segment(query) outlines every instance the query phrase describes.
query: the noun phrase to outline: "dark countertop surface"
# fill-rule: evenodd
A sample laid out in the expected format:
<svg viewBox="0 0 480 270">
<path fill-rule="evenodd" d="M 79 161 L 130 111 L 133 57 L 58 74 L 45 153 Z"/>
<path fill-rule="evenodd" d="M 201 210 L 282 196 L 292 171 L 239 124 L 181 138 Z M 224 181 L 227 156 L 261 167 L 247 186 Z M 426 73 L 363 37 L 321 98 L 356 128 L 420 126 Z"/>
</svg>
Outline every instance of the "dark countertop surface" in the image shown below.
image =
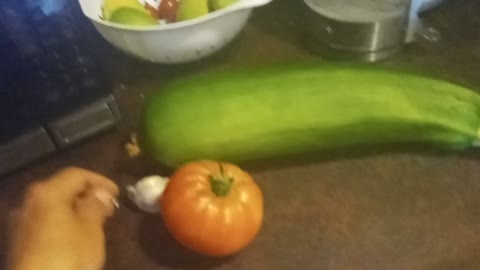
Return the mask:
<svg viewBox="0 0 480 270">
<path fill-rule="evenodd" d="M 477 153 L 419 154 L 396 152 L 330 159 L 306 164 L 298 164 L 250 171 L 265 194 L 265 215 L 264 224 L 258 237 L 247 249 L 232 257 L 221 259 L 213 259 L 192 254 L 175 243 L 166 232 L 158 216 L 141 213 L 129 204 L 124 193 L 121 199 L 122 206 L 118 213 L 107 225 L 107 270 L 154 269 L 315 269 L 373 270 L 380 269 L 417 270 L 480 269 L 480 168 Z M 136 125 L 144 94 L 155 84 L 184 74 L 213 68 L 318 58 L 305 50 L 298 38 L 297 10 L 293 0 L 276 0 L 271 5 L 257 10 L 243 33 L 224 51 L 206 60 L 189 65 L 167 66 L 145 64 L 113 51 L 110 71 L 115 83 L 115 90 L 124 118 L 117 130 L 101 135 L 2 179 L 0 191 L 0 229 L 4 231 L 8 212 L 17 204 L 26 185 L 36 179 L 44 177 L 65 166 L 74 165 L 97 171 L 110 177 L 123 187 L 148 174 L 167 174 L 170 173 L 145 158 L 130 159 L 122 147 Z M 410 45 L 400 54 L 379 64 L 392 67 L 411 68 L 480 89 L 480 2 L 475 0 L 452 0 L 425 15 L 426 23 L 438 29 L 442 34 L 442 40 L 435 43 L 422 39 Z M 0 258 L 4 258 L 5 246 L 3 241 L 0 246 Z"/>
</svg>

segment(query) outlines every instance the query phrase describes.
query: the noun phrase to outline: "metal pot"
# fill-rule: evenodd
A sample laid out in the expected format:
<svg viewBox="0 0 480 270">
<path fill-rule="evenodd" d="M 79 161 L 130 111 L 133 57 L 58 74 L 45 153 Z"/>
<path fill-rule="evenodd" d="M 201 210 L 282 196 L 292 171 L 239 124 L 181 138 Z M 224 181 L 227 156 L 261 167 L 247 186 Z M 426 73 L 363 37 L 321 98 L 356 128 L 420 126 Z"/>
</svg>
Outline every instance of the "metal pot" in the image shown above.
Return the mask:
<svg viewBox="0 0 480 270">
<path fill-rule="evenodd" d="M 382 60 L 400 51 L 405 43 L 411 42 L 420 22 L 418 18 L 418 13 L 432 7 L 440 2 L 440 0 L 391 0 L 387 1 L 365 0 L 342 0 L 304 0 L 304 24 L 306 45 L 313 51 L 317 52 L 326 57 L 335 59 L 356 60 L 371 62 Z M 362 7 L 362 2 L 376 7 Z M 390 1 L 390 5 L 385 4 Z"/>
</svg>

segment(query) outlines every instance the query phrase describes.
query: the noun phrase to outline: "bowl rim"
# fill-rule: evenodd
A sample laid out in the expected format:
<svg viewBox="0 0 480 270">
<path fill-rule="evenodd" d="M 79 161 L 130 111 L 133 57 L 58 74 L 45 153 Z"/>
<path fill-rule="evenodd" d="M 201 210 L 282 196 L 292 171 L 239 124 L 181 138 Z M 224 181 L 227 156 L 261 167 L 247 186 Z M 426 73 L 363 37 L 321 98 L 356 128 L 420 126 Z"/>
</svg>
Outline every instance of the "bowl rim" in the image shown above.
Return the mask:
<svg viewBox="0 0 480 270">
<path fill-rule="evenodd" d="M 189 27 L 195 25 L 204 23 L 231 13 L 244 12 L 250 11 L 255 7 L 247 7 L 239 9 L 231 6 L 226 7 L 222 9 L 214 11 L 202 16 L 184 21 L 167 24 L 151 25 L 143 26 L 127 25 L 118 23 L 114 23 L 101 19 L 99 14 L 97 17 L 93 17 L 86 13 L 83 2 L 89 0 L 78 0 L 83 14 L 92 21 L 102 25 L 121 30 L 135 31 L 139 32 L 162 31 L 174 30 L 176 29 Z M 268 3 L 272 1 L 274 0 L 269 0 Z"/>
</svg>

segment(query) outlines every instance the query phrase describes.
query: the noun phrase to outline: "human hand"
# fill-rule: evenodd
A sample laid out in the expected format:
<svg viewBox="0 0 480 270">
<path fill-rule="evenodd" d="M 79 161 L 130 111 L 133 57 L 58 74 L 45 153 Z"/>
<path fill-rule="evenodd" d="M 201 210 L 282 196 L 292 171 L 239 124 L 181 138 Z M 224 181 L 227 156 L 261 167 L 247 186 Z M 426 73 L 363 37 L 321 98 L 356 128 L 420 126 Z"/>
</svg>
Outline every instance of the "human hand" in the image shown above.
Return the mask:
<svg viewBox="0 0 480 270">
<path fill-rule="evenodd" d="M 115 183 L 105 177 L 89 171 L 77 168 L 68 168 L 60 171 L 44 181 L 40 181 L 31 185 L 28 189 L 22 205 L 14 218 L 11 243 L 9 269 L 14 270 L 99 270 L 103 267 L 105 259 L 105 239 L 103 229 L 103 225 L 106 219 L 114 213 L 115 204 L 119 191 Z"/>
</svg>

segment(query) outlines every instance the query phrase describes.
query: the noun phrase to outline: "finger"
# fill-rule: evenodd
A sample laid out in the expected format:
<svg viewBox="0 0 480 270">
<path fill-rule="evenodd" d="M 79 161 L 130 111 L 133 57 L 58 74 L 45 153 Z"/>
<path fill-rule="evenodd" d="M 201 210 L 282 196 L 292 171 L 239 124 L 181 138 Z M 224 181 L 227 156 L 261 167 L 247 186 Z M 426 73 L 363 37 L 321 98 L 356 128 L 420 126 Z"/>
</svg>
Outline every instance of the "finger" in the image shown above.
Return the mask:
<svg viewBox="0 0 480 270">
<path fill-rule="evenodd" d="M 77 215 L 82 221 L 88 225 L 96 226 L 100 226 L 104 223 L 105 219 L 113 214 L 115 210 L 115 199 L 111 196 L 109 192 L 99 189 L 88 191 L 84 196 L 77 199 L 74 204 L 74 208 Z"/>
<path fill-rule="evenodd" d="M 70 199 L 84 192 L 90 188 L 97 188 L 104 189 L 114 197 L 118 196 L 119 190 L 117 185 L 111 180 L 102 175 L 80 168 L 73 167 L 64 169 L 55 174 L 47 180 L 50 186 L 54 188 L 56 195 L 67 199 Z"/>
</svg>

